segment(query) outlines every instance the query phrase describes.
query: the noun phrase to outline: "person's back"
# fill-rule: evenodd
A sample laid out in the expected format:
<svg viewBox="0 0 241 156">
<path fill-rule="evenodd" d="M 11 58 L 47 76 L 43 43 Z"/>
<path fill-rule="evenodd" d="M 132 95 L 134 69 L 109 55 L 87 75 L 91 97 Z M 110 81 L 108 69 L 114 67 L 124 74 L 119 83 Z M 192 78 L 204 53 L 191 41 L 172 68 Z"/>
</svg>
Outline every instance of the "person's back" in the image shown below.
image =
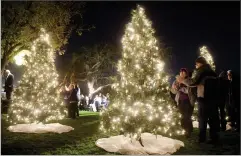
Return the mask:
<svg viewBox="0 0 241 156">
<path fill-rule="evenodd" d="M 240 79 L 239 75 L 234 73 L 233 71 L 232 74 L 233 74 L 231 83 L 232 87 L 232 93 L 234 97 L 235 102 L 238 106 L 240 103 Z"/>
<path fill-rule="evenodd" d="M 231 124 L 231 126 L 235 128 L 236 126 L 238 133 L 240 129 L 240 82 L 239 75 L 235 74 L 233 71 L 229 70 L 227 73 L 229 82 L 229 91 L 228 96 L 229 98 L 228 103 L 229 109 L 229 113 Z"/>
<path fill-rule="evenodd" d="M 218 79 L 214 78 L 209 78 L 205 80 L 204 89 L 204 98 L 205 100 L 209 100 L 216 101 L 217 103 L 219 96 L 219 90 L 218 92 L 219 83 Z"/>
<path fill-rule="evenodd" d="M 229 81 L 225 79 L 221 78 L 218 79 L 219 83 L 219 92 L 220 96 L 225 97 L 227 97 L 229 84 Z"/>
<path fill-rule="evenodd" d="M 76 115 L 79 116 L 78 105 L 78 94 L 77 96 L 78 91 L 78 87 L 75 85 L 73 85 L 72 89 L 68 92 L 70 92 L 70 95 L 68 99 L 70 107 L 70 117 L 74 119 L 75 117 L 76 119 Z"/>
<path fill-rule="evenodd" d="M 13 74 L 9 73 L 5 81 L 5 89 L 11 91 L 13 90 L 13 82 L 14 78 Z"/>
<path fill-rule="evenodd" d="M 220 128 L 220 127 L 218 108 L 218 82 L 217 75 L 211 68 L 209 64 L 205 64 L 199 69 L 203 71 L 202 72 L 200 76 L 200 83 L 203 84 L 203 98 L 198 99 L 200 100 L 199 106 L 200 112 L 201 114 L 202 110 L 204 114 L 202 114 L 202 131 L 200 135 L 200 139 L 206 137 L 206 125 L 208 121 L 210 128 L 210 136 L 211 140 L 209 141 L 217 143 L 218 137 L 217 131 L 218 132 Z"/>
<path fill-rule="evenodd" d="M 78 91 L 78 87 L 74 86 L 76 87 L 72 87 L 74 88 L 70 91 L 69 101 L 77 101 L 78 103 L 78 93 L 77 95 Z"/>
</svg>

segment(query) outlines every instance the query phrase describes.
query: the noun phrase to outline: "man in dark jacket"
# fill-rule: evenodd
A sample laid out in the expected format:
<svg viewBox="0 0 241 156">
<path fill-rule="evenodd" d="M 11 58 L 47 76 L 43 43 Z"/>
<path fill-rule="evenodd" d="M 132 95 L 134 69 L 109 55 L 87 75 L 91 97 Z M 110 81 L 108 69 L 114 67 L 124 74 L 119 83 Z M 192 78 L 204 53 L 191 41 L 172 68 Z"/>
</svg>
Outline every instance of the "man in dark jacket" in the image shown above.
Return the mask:
<svg viewBox="0 0 241 156">
<path fill-rule="evenodd" d="M 228 99 L 228 104 L 227 104 L 229 109 L 228 110 L 229 118 L 230 116 L 231 126 L 232 128 L 236 128 L 237 131 L 240 131 L 240 81 L 239 77 L 234 74 L 230 69 L 227 73 L 228 78 L 229 82 Z"/>
<path fill-rule="evenodd" d="M 76 83 L 72 83 L 68 86 L 70 87 L 65 86 L 65 90 L 67 91 L 69 95 L 68 100 L 68 111 L 69 115 L 68 116 L 73 119 L 75 119 L 77 115 L 78 116 L 79 116 L 78 105 L 78 90 L 80 88 L 78 88 Z"/>
<path fill-rule="evenodd" d="M 228 94 L 228 87 L 229 83 L 226 77 L 226 72 L 222 71 L 224 72 L 220 73 L 218 80 L 218 92 L 219 90 L 218 106 L 220 113 L 220 118 L 221 130 L 224 131 L 226 130 L 226 123 L 227 125 L 226 116 L 225 106 L 227 99 L 226 101 Z"/>
<path fill-rule="evenodd" d="M 5 83 L 5 88 L 6 96 L 7 100 L 11 100 L 11 97 L 13 89 L 13 84 L 14 78 L 13 74 L 11 74 L 10 70 L 6 70 L 5 72 L 6 76 Z"/>
<path fill-rule="evenodd" d="M 186 79 L 179 78 L 179 82 L 184 84 L 188 86 L 197 86 L 197 93 L 198 109 L 199 131 L 199 143 L 205 142 L 206 140 L 206 135 L 207 123 L 209 123 L 210 129 L 210 143 L 217 143 L 219 137 L 218 135 L 219 127 L 220 129 L 219 122 L 219 117 L 217 105 L 217 84 L 215 84 L 216 73 L 212 70 L 210 66 L 207 62 L 204 57 L 198 57 L 196 60 L 196 69 L 193 73 L 192 78 Z"/>
</svg>

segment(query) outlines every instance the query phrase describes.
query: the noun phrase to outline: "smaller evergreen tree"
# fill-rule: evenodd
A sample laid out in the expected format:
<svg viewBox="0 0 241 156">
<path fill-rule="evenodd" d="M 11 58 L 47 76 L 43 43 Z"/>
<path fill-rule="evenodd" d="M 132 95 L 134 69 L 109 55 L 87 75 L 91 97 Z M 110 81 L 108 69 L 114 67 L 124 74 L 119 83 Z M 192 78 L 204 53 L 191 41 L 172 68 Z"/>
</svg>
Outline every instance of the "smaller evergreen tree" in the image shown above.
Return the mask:
<svg viewBox="0 0 241 156">
<path fill-rule="evenodd" d="M 33 43 L 30 56 L 26 57 L 26 68 L 22 78 L 19 83 L 13 95 L 13 101 L 9 108 L 8 117 L 9 122 L 14 124 L 21 123 L 30 123 L 47 122 L 51 120 L 55 120 L 64 119 L 66 112 L 63 101 L 61 101 L 60 95 L 57 90 L 58 84 L 58 75 L 54 65 L 55 54 L 52 47 L 50 43 L 49 36 L 44 29 L 41 29 L 40 37 L 36 40 Z"/>
<path fill-rule="evenodd" d="M 216 67 L 215 68 L 215 64 L 213 60 L 212 56 L 209 51 L 207 47 L 206 46 L 202 46 L 200 49 L 200 56 L 203 56 L 214 71 L 215 71 Z"/>
</svg>

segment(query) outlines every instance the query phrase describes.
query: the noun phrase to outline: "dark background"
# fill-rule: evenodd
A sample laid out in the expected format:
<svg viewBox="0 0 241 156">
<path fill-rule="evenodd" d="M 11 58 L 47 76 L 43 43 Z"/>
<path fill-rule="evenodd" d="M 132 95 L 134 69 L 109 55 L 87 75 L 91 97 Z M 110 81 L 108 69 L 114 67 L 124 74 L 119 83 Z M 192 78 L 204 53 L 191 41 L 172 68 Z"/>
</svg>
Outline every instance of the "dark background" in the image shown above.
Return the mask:
<svg viewBox="0 0 241 156">
<path fill-rule="evenodd" d="M 96 28 L 89 31 L 85 31 L 80 37 L 75 33 L 72 34 L 66 47 L 66 51 L 65 55 L 57 57 L 57 69 L 61 70 L 70 59 L 71 53 L 76 52 L 83 46 L 91 46 L 103 42 L 113 44 L 120 48 L 121 48 L 121 38 L 124 33 L 126 24 L 130 21 L 131 15 L 131 10 L 136 8 L 137 3 L 141 5 L 145 8 L 147 16 L 152 22 L 152 26 L 156 31 L 155 35 L 158 40 L 162 39 L 167 46 L 172 47 L 172 55 L 171 68 L 174 74 L 178 72 L 180 68 L 185 67 L 191 70 L 194 68 L 195 60 L 199 53 L 199 47 L 206 44 L 210 49 L 217 68 L 217 73 L 220 73 L 220 70 L 226 70 L 231 69 L 239 73 L 240 69 L 240 2 L 220 2 L 196 2 L 192 1 L 188 2 L 164 2 L 160 1 L 150 2 L 131 2 L 127 1 L 121 2 L 114 1 L 112 2 L 86 2 L 86 9 L 81 22 L 88 26 L 94 25 Z M 12 72 L 17 74 L 16 70 Z"/>
<path fill-rule="evenodd" d="M 216 65 L 217 67 L 217 71 L 231 69 L 239 73 L 240 69 L 240 2 L 169 2 L 164 2 L 160 1 L 150 2 L 87 2 L 86 7 L 86 11 L 84 15 L 84 24 L 91 25 L 97 27 L 89 32 L 84 32 L 82 36 L 72 35 L 69 41 L 69 45 L 67 49 L 66 53 L 70 53 L 78 50 L 80 46 L 90 46 L 97 43 L 104 42 L 115 44 L 119 47 L 121 46 L 121 39 L 125 29 L 125 25 L 130 21 L 131 13 L 130 15 L 131 10 L 136 8 L 136 4 L 141 4 L 145 9 L 148 17 L 153 23 L 153 27 L 156 31 L 156 36 L 158 40 L 162 39 L 166 45 L 172 47 L 172 69 L 175 73 L 182 67 L 186 67 L 190 69 L 194 69 L 194 62 L 199 53 L 199 47 L 206 44 L 210 49 Z"/>
</svg>

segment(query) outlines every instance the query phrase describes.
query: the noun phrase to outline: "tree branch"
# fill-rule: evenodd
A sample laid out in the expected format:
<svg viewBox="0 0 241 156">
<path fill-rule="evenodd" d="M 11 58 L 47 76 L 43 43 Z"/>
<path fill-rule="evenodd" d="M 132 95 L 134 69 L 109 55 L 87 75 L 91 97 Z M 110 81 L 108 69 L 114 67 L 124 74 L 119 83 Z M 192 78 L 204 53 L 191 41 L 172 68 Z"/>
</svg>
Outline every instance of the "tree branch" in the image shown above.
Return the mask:
<svg viewBox="0 0 241 156">
<path fill-rule="evenodd" d="M 76 77 L 76 80 L 84 82 L 88 80 L 86 78 L 84 79 L 77 79 Z"/>
<path fill-rule="evenodd" d="M 29 47 L 23 45 L 22 47 L 21 47 L 17 50 L 12 52 L 8 57 L 8 59 L 13 57 L 13 55 L 15 55 L 17 53 L 21 52 L 22 50 L 26 50 L 31 51 L 29 48 Z"/>
<path fill-rule="evenodd" d="M 87 76 L 91 75 L 92 74 L 96 73 L 100 70 L 97 70 L 93 71 L 89 71 L 87 72 Z"/>
<path fill-rule="evenodd" d="M 111 78 L 109 77 L 100 77 L 96 79 L 99 79 L 97 80 L 107 79 L 107 80 Z"/>
<path fill-rule="evenodd" d="M 92 66 L 91 69 L 94 69 L 96 67 L 94 66 L 99 66 L 101 63 L 102 62 L 98 62 Z"/>
<path fill-rule="evenodd" d="M 9 62 L 9 58 L 14 54 L 15 51 L 13 50 L 22 44 L 20 43 L 15 44 L 14 46 L 10 46 L 12 47 L 8 50 L 3 52 L 5 53 L 1 54 L 7 59 L 5 61 Z M 8 46 L 7 44 L 6 47 Z"/>
<path fill-rule="evenodd" d="M 91 93 L 91 96 L 96 93 L 103 89 L 104 88 L 108 86 L 111 86 L 113 84 L 109 84 L 102 86 L 98 87 L 95 91 Z"/>
</svg>

